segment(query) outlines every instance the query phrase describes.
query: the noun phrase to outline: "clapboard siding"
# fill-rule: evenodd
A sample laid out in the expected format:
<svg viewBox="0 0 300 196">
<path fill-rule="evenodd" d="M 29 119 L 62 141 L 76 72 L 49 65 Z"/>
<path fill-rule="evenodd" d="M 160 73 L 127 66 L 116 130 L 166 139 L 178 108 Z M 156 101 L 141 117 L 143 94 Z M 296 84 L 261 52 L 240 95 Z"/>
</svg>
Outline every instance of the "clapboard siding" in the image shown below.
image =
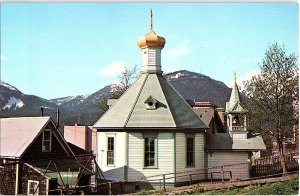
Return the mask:
<svg viewBox="0 0 300 196">
<path fill-rule="evenodd" d="M 143 168 L 143 158 L 144 154 L 143 149 L 144 141 L 143 143 L 142 133 L 129 133 L 128 142 L 129 146 L 128 151 L 128 180 L 132 180 L 141 178 L 156 175 L 160 175 L 166 173 L 170 173 L 174 171 L 173 162 L 173 137 L 172 133 L 158 133 L 157 149 L 158 149 L 157 153 L 158 159 L 157 163 L 158 167 L 156 168 Z"/>
<path fill-rule="evenodd" d="M 186 147 L 185 143 L 186 139 L 185 138 L 185 134 L 183 133 L 176 133 L 176 172 L 180 171 L 186 168 L 186 162 L 185 164 L 186 154 Z"/>
<path fill-rule="evenodd" d="M 191 168 L 186 168 L 186 134 L 184 133 L 176 133 L 176 168 L 177 172 L 185 170 Z M 195 136 L 195 167 L 200 168 L 204 168 L 204 156 L 205 138 L 204 133 L 196 133 Z"/>
<path fill-rule="evenodd" d="M 104 172 L 105 178 L 112 180 L 122 180 L 125 178 L 124 173 L 124 167 L 127 158 L 128 164 L 128 180 L 134 180 L 151 176 L 169 173 L 173 173 L 176 165 L 176 172 L 181 172 L 190 170 L 196 168 L 204 168 L 205 159 L 204 155 L 205 139 L 204 133 L 195 133 L 195 167 L 186 167 L 186 133 L 159 133 L 157 139 L 157 168 L 144 168 L 143 159 L 144 161 L 144 140 L 141 133 L 104 133 L 98 132 L 97 138 L 101 143 L 98 142 L 98 162 Z M 115 134 L 115 166 L 107 166 L 107 136 L 111 134 Z M 126 156 L 126 137 L 128 137 L 128 159 Z M 176 178 L 177 182 L 189 180 L 185 178 Z M 174 155 L 174 143 L 176 144 L 176 161 Z M 170 179 L 166 182 L 174 182 L 175 179 Z M 204 176 L 200 175 L 200 179 L 204 178 Z M 174 140 L 174 134 L 176 138 L 176 142 Z M 161 176 L 154 179 L 162 178 L 162 176 Z M 104 153 L 100 153 L 102 149 Z M 173 164 L 175 160 L 176 164 Z M 150 181 L 153 178 L 149 178 Z"/>
<path fill-rule="evenodd" d="M 98 163 L 104 173 L 104 175 L 106 179 L 113 180 L 124 180 L 124 166 L 126 163 L 126 141 L 127 133 L 123 132 L 98 132 L 97 135 L 98 155 L 97 157 Z M 108 166 L 107 163 L 107 137 L 113 137 L 111 136 L 115 137 L 115 143 L 114 141 L 115 146 L 114 155 L 114 165 L 112 166 Z"/>
<path fill-rule="evenodd" d="M 195 167 L 200 168 L 204 168 L 204 163 L 205 161 L 204 162 L 205 155 L 204 157 L 205 153 L 204 149 L 205 147 L 205 137 L 204 133 L 197 133 L 195 136 Z"/>
<path fill-rule="evenodd" d="M 249 176 L 249 167 L 247 163 L 248 157 L 248 152 L 209 152 L 208 155 L 208 168 L 210 168 L 218 166 L 228 165 L 239 164 L 237 165 L 224 167 L 224 171 L 231 171 L 234 179 L 241 179 L 248 178 Z M 214 178 L 221 178 L 221 176 L 215 173 Z M 211 169 L 208 171 L 220 171 L 220 168 L 216 169 Z M 226 172 L 225 177 L 225 178 L 229 179 L 229 174 L 227 173 Z"/>
<path fill-rule="evenodd" d="M 182 172 L 192 170 L 196 168 L 204 168 L 204 162 L 205 157 L 204 155 L 205 141 L 205 137 L 204 133 L 195 133 L 195 167 L 186 167 L 186 134 L 184 133 L 176 133 L 176 172 Z M 189 180 L 187 175 L 187 177 L 181 177 L 175 180 L 178 182 L 185 181 Z M 204 175 L 200 175 L 200 178 L 204 179 L 205 177 Z"/>
</svg>

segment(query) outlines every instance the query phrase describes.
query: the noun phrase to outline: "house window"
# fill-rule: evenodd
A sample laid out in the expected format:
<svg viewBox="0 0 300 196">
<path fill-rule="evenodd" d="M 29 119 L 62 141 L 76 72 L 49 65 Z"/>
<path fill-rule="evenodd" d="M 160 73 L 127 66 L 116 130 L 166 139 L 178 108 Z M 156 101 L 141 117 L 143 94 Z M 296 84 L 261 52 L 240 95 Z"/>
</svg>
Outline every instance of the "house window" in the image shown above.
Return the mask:
<svg viewBox="0 0 300 196">
<path fill-rule="evenodd" d="M 194 146 L 195 142 L 195 138 L 190 136 L 189 135 L 186 139 L 186 165 L 189 166 L 194 166 L 195 164 L 194 156 L 195 152 Z"/>
<path fill-rule="evenodd" d="M 148 138 L 144 138 L 144 167 L 155 167 L 157 165 L 156 162 L 157 160 L 156 155 L 157 157 L 156 148 L 157 145 L 156 138 L 152 137 L 146 137 Z"/>
<path fill-rule="evenodd" d="M 28 190 L 27 188 L 28 195 L 38 195 L 39 191 L 39 186 L 38 188 L 39 182 L 39 181 L 32 180 L 28 180 Z"/>
<path fill-rule="evenodd" d="M 43 132 L 42 148 L 42 152 L 51 152 L 51 143 L 52 135 L 51 130 L 47 129 L 46 128 Z"/>
<path fill-rule="evenodd" d="M 107 152 L 107 165 L 114 165 L 114 137 L 108 137 L 108 141 L 107 145 L 108 143 Z"/>
</svg>

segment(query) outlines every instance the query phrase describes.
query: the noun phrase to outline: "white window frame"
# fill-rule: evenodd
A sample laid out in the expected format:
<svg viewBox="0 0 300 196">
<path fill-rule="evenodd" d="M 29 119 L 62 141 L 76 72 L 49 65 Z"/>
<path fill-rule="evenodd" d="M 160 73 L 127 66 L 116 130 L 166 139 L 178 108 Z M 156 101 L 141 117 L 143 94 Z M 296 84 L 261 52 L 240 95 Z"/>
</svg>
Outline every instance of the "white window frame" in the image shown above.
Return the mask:
<svg viewBox="0 0 300 196">
<path fill-rule="evenodd" d="M 106 142 L 105 147 L 106 151 L 105 156 L 106 160 L 105 158 L 106 161 L 105 162 L 107 167 L 114 167 L 116 163 L 116 138 L 117 138 L 116 135 L 118 133 L 112 132 L 107 132 L 106 135 Z M 114 139 L 114 146 L 113 155 L 114 153 L 113 160 L 114 164 L 108 164 L 108 139 L 109 137 L 113 137 Z"/>
<path fill-rule="evenodd" d="M 28 180 L 27 193 L 29 195 L 38 195 L 39 193 L 39 186 L 38 188 L 39 184 L 39 181 L 33 180 Z M 35 191 L 36 187 L 38 187 L 35 193 L 35 194 L 30 193 L 31 185 L 31 183 L 36 183 L 36 186 L 33 187 L 33 191 Z"/>
<path fill-rule="evenodd" d="M 42 152 L 51 152 L 52 142 L 52 133 L 51 129 L 44 129 L 42 136 Z M 50 135 L 49 136 L 50 138 L 46 140 L 45 137 L 45 132 L 49 132 Z M 49 142 L 49 149 L 46 149 L 46 147 L 45 142 Z"/>
<path fill-rule="evenodd" d="M 143 168 L 146 169 L 157 169 L 158 167 L 158 134 L 151 134 L 143 133 L 143 148 L 142 146 L 143 152 Z M 147 167 L 145 163 L 146 157 L 146 138 L 149 139 L 154 139 L 154 165 L 148 166 Z"/>
<path fill-rule="evenodd" d="M 114 166 L 115 164 L 115 153 L 116 149 L 115 151 L 116 147 L 116 137 L 111 135 L 108 135 L 107 138 L 107 144 L 106 148 L 107 146 L 106 161 L 107 166 Z M 112 138 L 113 140 L 112 147 L 113 145 L 113 150 L 109 150 L 109 142 L 108 144 L 109 138 Z M 108 160 L 108 153 L 111 152 L 113 153 L 112 159 L 112 163 L 109 163 Z"/>
</svg>

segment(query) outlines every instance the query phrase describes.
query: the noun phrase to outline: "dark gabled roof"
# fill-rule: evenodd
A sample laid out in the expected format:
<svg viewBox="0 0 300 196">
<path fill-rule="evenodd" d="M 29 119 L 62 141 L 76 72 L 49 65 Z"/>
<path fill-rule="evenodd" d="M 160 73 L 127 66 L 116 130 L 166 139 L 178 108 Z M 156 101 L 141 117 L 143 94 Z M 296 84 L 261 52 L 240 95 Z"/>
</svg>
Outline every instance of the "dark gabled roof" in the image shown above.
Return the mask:
<svg viewBox="0 0 300 196">
<path fill-rule="evenodd" d="M 137 80 L 120 98 L 95 124 L 94 127 L 98 129 L 121 128 L 121 129 L 140 128 L 183 128 L 181 129 L 188 128 L 203 129 L 208 128 L 206 125 L 179 94 L 166 80 L 161 74 L 152 74 L 148 73 L 146 74 L 142 74 Z M 145 101 L 150 97 L 158 102 L 156 104 L 156 109 L 147 109 Z"/>
<path fill-rule="evenodd" d="M 210 126 L 210 124 L 212 120 L 214 117 L 214 108 L 212 107 L 208 108 L 210 107 L 194 107 L 193 109 L 197 114 L 203 121 L 207 126 Z"/>
<path fill-rule="evenodd" d="M 13 157 L 20 158 L 24 153 L 42 132 L 45 127 L 49 124 L 52 124 L 53 127 L 56 127 L 50 117 L 19 117 L 15 118 L 0 118 L 0 130 L 1 128 L 0 135 L 0 156 L 5 157 Z M 65 150 L 68 155 L 74 155 L 61 134 L 56 128 L 54 134 Z"/>
</svg>

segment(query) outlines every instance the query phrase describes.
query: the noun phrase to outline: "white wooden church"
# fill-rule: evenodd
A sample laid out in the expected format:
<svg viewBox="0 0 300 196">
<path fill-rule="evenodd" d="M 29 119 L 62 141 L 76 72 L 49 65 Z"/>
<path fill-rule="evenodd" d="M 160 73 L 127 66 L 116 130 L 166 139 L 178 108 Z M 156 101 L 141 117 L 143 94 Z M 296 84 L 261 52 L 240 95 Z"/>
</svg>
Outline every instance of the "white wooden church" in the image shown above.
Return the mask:
<svg viewBox="0 0 300 196">
<path fill-rule="evenodd" d="M 208 131 L 208 127 L 186 102 L 183 98 L 162 75 L 161 58 L 161 51 L 164 47 L 165 43 L 165 38 L 159 36 L 153 31 L 152 24 L 152 10 L 151 12 L 151 24 L 150 31 L 138 40 L 138 45 L 141 49 L 142 57 L 142 65 L 140 77 L 136 81 L 95 124 L 94 127 L 97 131 L 97 156 L 98 164 L 104 172 L 107 179 L 120 181 L 125 180 L 131 180 L 161 174 L 172 173 L 199 168 L 204 168 L 241 162 L 247 162 L 254 151 L 258 151 L 265 150 L 265 144 L 260 136 L 248 137 L 246 126 L 246 115 L 247 111 L 241 106 L 239 92 L 236 83 L 233 88 L 231 98 L 227 105 L 226 110 L 228 114 L 228 132 L 224 133 L 212 133 Z M 245 178 L 249 176 L 249 171 L 246 169 L 235 178 Z M 168 179 L 168 183 L 175 184 L 178 180 L 172 179 Z"/>
</svg>

